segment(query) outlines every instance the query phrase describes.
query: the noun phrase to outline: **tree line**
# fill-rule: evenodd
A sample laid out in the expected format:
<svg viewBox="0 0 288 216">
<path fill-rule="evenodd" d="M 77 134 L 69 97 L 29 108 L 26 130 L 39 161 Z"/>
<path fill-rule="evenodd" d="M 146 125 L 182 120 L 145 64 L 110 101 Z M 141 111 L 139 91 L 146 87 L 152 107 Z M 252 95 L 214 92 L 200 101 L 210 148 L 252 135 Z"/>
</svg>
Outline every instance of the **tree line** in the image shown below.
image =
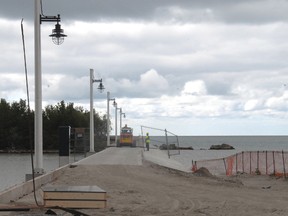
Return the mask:
<svg viewBox="0 0 288 216">
<path fill-rule="evenodd" d="M 30 110 L 25 100 L 20 99 L 19 102 L 8 103 L 5 99 L 1 98 L 0 105 L 0 151 L 23 150 L 29 150 L 31 146 L 34 150 L 34 111 Z M 58 130 L 59 126 L 69 126 L 72 128 L 89 128 L 90 120 L 90 112 L 81 107 L 76 106 L 76 108 L 73 103 L 65 103 L 63 100 L 55 105 L 47 105 L 43 111 L 43 150 L 58 150 Z M 96 150 L 104 149 L 107 132 L 107 122 L 106 115 L 101 117 L 99 114 L 94 112 L 95 142 L 97 142 L 97 146 Z"/>
</svg>

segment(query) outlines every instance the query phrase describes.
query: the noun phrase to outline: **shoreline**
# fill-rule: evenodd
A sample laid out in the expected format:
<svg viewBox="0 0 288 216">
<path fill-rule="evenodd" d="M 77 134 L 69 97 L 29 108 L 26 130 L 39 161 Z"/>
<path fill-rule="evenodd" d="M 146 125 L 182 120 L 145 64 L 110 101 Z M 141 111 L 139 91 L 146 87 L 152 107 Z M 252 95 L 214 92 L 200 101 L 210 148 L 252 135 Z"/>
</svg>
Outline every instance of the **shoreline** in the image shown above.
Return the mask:
<svg viewBox="0 0 288 216">
<path fill-rule="evenodd" d="M 31 151 L 29 150 L 0 150 L 0 154 L 5 154 L 6 152 L 6 154 L 10 153 L 12 154 L 16 154 L 27 153 L 25 154 L 31 153 Z M 58 150 L 43 150 L 43 153 L 47 154 L 52 153 L 57 153 L 60 151 Z M 32 152 L 34 154 L 34 149 Z"/>
</svg>

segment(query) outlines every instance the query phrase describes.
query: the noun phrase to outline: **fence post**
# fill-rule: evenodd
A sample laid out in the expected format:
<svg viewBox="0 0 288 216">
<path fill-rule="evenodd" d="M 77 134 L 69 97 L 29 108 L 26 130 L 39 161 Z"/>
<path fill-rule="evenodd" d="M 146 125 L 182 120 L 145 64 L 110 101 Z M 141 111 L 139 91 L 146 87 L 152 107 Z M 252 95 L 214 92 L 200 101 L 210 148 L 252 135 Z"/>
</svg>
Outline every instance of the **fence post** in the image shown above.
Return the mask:
<svg viewBox="0 0 288 216">
<path fill-rule="evenodd" d="M 193 162 L 193 159 L 192 162 L 192 172 L 198 171 L 197 170 L 197 161 Z"/>
<path fill-rule="evenodd" d="M 141 132 L 142 138 L 141 136 L 142 140 L 143 146 L 144 151 L 146 151 L 145 146 L 145 142 L 143 132 L 143 127 L 141 125 Z"/>
<path fill-rule="evenodd" d="M 166 141 L 167 149 L 168 157 L 170 160 L 170 151 L 168 141 L 167 131 L 165 128 L 165 133 Z"/>
<path fill-rule="evenodd" d="M 250 175 L 252 171 L 252 165 L 251 156 L 252 152 L 251 151 L 249 152 L 250 158 Z"/>
<path fill-rule="evenodd" d="M 191 170 L 193 171 L 193 168 L 194 164 L 192 159 L 192 166 Z"/>
<path fill-rule="evenodd" d="M 259 151 L 257 151 L 257 170 L 260 171 L 259 168 Z"/>
<path fill-rule="evenodd" d="M 283 172 L 284 176 L 283 174 L 284 178 L 286 178 L 286 174 L 285 163 L 284 152 L 282 149 L 282 156 L 283 164 L 283 168 L 284 174 Z"/>
<path fill-rule="evenodd" d="M 238 172 L 238 153 L 236 153 L 236 175 Z"/>
<path fill-rule="evenodd" d="M 224 165 L 225 171 L 226 176 L 227 175 L 227 171 L 225 158 L 223 158 Z"/>
<path fill-rule="evenodd" d="M 242 151 L 242 169 L 243 173 L 245 173 L 244 168 L 244 151 Z"/>
<path fill-rule="evenodd" d="M 268 155 L 266 154 L 268 154 L 266 150 L 265 154 L 266 158 L 266 176 L 268 173 Z"/>
<path fill-rule="evenodd" d="M 272 151 L 273 161 L 273 165 L 274 173 L 273 173 L 275 177 L 276 171 L 275 162 L 275 158 L 274 151 Z"/>
</svg>

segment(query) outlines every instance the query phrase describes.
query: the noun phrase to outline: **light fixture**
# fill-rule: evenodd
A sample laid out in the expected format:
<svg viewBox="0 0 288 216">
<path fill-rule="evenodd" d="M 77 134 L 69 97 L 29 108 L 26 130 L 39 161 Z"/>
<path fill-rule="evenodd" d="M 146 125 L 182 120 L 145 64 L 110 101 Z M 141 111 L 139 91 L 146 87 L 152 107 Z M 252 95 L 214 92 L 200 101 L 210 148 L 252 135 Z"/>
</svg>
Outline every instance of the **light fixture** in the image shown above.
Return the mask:
<svg viewBox="0 0 288 216">
<path fill-rule="evenodd" d="M 116 107 L 117 107 L 117 104 L 115 100 L 114 99 L 113 106 Z"/>
<path fill-rule="evenodd" d="M 65 30 L 61 29 L 61 26 L 57 20 L 57 24 L 55 24 L 55 29 L 52 30 L 52 34 L 48 36 L 51 37 L 52 37 L 52 39 L 53 43 L 57 45 L 61 45 L 64 41 L 64 38 L 68 36 L 64 34 L 63 35 L 64 31 Z"/>
<path fill-rule="evenodd" d="M 100 91 L 101 94 L 104 90 L 105 89 L 103 83 L 102 85 L 102 80 L 101 78 L 100 83 L 97 89 Z"/>
<path fill-rule="evenodd" d="M 68 36 L 64 34 L 64 30 L 62 28 L 61 30 L 61 25 L 58 23 L 61 21 L 60 14 L 57 15 L 59 16 L 45 16 L 39 15 L 41 16 L 40 18 L 41 22 L 58 22 L 55 25 L 55 29 L 52 30 L 52 34 L 51 34 L 48 36 L 53 38 L 52 39 L 53 43 L 57 45 L 61 45 L 64 41 L 64 38 Z"/>
</svg>

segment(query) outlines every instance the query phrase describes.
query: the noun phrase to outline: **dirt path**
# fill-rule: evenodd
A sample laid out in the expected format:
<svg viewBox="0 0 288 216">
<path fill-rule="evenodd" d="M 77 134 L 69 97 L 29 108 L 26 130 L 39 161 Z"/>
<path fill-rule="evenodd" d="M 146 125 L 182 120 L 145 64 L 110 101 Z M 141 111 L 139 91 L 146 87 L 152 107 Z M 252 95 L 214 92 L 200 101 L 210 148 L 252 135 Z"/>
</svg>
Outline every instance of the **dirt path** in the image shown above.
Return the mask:
<svg viewBox="0 0 288 216">
<path fill-rule="evenodd" d="M 85 165 L 78 165 L 77 167 L 68 169 L 60 178 L 56 180 L 53 184 L 58 185 L 96 185 L 107 191 L 108 197 L 108 207 L 105 209 L 83 209 L 82 212 L 89 215 L 122 216 L 155 215 L 160 216 L 164 215 L 179 216 L 191 215 L 200 216 L 209 215 L 218 216 L 227 215 L 240 216 L 247 215 L 260 216 L 288 215 L 288 197 L 287 193 L 288 189 L 288 182 L 281 179 L 276 180 L 269 177 L 257 176 L 251 177 L 243 176 L 225 179 L 210 177 L 201 177 L 174 171 L 146 162 L 142 166 L 126 165 L 99 165 L 95 166 Z"/>
</svg>

